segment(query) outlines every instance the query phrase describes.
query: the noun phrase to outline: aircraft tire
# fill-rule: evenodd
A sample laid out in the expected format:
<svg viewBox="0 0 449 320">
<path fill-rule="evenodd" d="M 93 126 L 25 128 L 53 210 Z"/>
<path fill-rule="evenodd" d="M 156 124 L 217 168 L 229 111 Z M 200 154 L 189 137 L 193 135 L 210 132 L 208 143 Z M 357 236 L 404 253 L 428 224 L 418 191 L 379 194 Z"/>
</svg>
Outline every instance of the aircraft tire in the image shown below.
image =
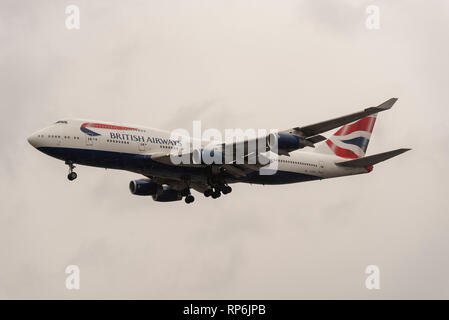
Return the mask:
<svg viewBox="0 0 449 320">
<path fill-rule="evenodd" d="M 72 181 L 76 179 L 77 177 L 77 176 L 76 172 L 73 172 L 69 173 L 67 177 L 68 179 L 68 180 Z"/>
</svg>

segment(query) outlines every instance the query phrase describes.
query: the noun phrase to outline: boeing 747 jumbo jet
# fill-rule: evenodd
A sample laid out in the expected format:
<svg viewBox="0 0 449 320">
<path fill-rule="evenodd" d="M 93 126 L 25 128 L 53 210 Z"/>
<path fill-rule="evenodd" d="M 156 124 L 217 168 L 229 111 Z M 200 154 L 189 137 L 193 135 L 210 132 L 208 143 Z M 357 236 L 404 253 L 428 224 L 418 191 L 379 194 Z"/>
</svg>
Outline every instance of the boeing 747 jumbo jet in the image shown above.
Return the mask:
<svg viewBox="0 0 449 320">
<path fill-rule="evenodd" d="M 193 149 L 194 139 L 174 139 L 169 132 L 143 127 L 88 120 L 71 119 L 61 120 L 31 135 L 28 139 L 29 143 L 43 153 L 64 161 L 69 167 L 68 179 L 72 181 L 78 177 L 74 170 L 75 164 L 131 171 L 146 177 L 130 181 L 129 186 L 132 195 L 152 196 L 155 201 L 166 202 L 184 199 L 187 204 L 193 202 L 194 198 L 190 190 L 193 189 L 215 199 L 232 191 L 230 184 L 238 182 L 256 184 L 285 184 L 367 173 L 371 172 L 374 165 L 403 153 L 411 149 L 399 149 L 369 156 L 365 155 L 370 138 L 378 113 L 390 109 L 398 99 L 392 98 L 376 107 L 370 107 L 355 113 L 310 125 L 271 133 L 257 140 L 266 139 L 265 147 L 250 151 L 249 146 L 254 139 L 247 139 L 226 143 L 220 142 L 210 147 L 210 141 L 200 141 L 200 149 Z M 174 155 L 185 156 L 196 161 L 180 163 L 174 160 Z M 331 137 L 326 138 L 320 134 L 341 126 Z M 207 162 L 203 160 L 205 154 L 213 157 L 222 161 Z M 234 151 L 231 158 L 227 156 L 227 152 L 239 149 L 243 149 L 240 154 Z"/>
</svg>

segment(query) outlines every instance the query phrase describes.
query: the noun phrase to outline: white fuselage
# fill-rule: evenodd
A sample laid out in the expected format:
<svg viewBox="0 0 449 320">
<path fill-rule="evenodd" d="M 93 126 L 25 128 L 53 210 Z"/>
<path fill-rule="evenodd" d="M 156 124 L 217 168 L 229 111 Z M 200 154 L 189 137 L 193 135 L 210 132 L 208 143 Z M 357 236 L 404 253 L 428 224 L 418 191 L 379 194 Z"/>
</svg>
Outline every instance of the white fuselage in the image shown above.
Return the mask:
<svg viewBox="0 0 449 320">
<path fill-rule="evenodd" d="M 191 140 L 188 146 L 170 138 L 170 132 L 145 127 L 86 120 L 71 119 L 58 122 L 33 134 L 28 140 L 36 148 L 43 152 L 59 159 L 85 165 L 128 170 L 150 176 L 176 178 L 187 174 L 200 177 L 205 172 L 188 169 L 181 166 L 160 166 L 151 162 L 151 157 L 157 154 L 168 153 L 173 150 L 181 151 L 191 147 Z M 352 168 L 337 166 L 335 163 L 343 160 L 337 156 L 318 153 L 313 152 L 313 149 L 309 148 L 292 152 L 287 156 L 279 156 L 277 160 L 277 173 L 271 177 L 254 175 L 247 179 L 241 179 L 241 182 L 246 182 L 268 184 L 280 184 L 314 180 L 370 172 L 364 168 Z M 240 182 L 237 180 L 228 182 Z"/>
</svg>

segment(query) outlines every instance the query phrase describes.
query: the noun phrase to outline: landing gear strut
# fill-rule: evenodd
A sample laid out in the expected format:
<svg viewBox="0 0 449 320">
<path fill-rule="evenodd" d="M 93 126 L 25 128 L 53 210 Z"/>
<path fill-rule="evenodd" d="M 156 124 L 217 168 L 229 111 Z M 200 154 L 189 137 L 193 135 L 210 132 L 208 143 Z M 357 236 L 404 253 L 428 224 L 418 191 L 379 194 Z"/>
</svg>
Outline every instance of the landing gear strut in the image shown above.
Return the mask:
<svg viewBox="0 0 449 320">
<path fill-rule="evenodd" d="M 69 173 L 67 177 L 69 181 L 72 181 L 76 179 L 77 178 L 77 174 L 73 170 L 75 167 L 72 161 L 66 161 L 66 163 L 69 167 Z"/>
<path fill-rule="evenodd" d="M 190 188 L 190 177 L 184 177 L 184 179 L 183 179 L 186 185 L 186 188 L 182 190 L 181 189 L 181 194 L 184 198 L 185 196 L 185 203 L 189 204 L 193 202 L 194 202 L 195 199 L 193 195 L 191 195 Z"/>
</svg>

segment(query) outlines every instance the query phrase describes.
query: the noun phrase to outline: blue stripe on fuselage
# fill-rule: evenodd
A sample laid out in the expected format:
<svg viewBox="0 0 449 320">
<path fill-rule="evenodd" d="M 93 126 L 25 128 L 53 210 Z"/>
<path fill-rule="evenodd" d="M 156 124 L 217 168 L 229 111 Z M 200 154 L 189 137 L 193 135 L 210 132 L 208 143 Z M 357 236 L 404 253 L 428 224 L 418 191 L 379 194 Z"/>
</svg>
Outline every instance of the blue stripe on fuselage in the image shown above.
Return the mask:
<svg viewBox="0 0 449 320">
<path fill-rule="evenodd" d="M 93 131 L 88 129 L 85 127 L 80 127 L 80 130 L 84 133 L 85 133 L 90 136 L 99 136 L 101 135 Z"/>
<path fill-rule="evenodd" d="M 38 149 L 44 153 L 51 156 L 65 161 L 69 160 L 77 164 L 104 168 L 117 169 L 140 173 L 146 175 L 150 175 L 156 172 L 164 173 L 164 176 L 178 176 L 182 174 L 187 174 L 196 175 L 201 174 L 203 168 L 182 167 L 178 167 L 157 162 L 152 160 L 150 155 L 135 154 L 109 151 L 86 149 L 55 147 L 39 147 Z"/>
<path fill-rule="evenodd" d="M 321 177 L 312 175 L 294 172 L 277 170 L 275 174 L 271 175 L 260 175 L 257 171 L 250 173 L 247 177 L 243 179 L 243 182 L 251 183 L 256 184 L 265 184 L 269 185 L 286 184 L 293 183 L 310 181 L 322 179 Z"/>
<path fill-rule="evenodd" d="M 69 160 L 76 164 L 105 168 L 125 170 L 146 175 L 158 175 L 178 177 L 189 175 L 202 176 L 207 177 L 207 172 L 206 168 L 184 167 L 173 165 L 163 164 L 151 159 L 151 155 L 147 155 L 98 150 L 57 147 L 40 147 L 37 149 L 48 155 L 65 161 Z M 226 182 L 244 182 L 258 184 L 283 184 L 307 181 L 322 179 L 320 177 L 306 174 L 278 170 L 274 175 L 259 175 L 259 171 L 254 171 L 242 179 L 226 178 Z"/>
</svg>

